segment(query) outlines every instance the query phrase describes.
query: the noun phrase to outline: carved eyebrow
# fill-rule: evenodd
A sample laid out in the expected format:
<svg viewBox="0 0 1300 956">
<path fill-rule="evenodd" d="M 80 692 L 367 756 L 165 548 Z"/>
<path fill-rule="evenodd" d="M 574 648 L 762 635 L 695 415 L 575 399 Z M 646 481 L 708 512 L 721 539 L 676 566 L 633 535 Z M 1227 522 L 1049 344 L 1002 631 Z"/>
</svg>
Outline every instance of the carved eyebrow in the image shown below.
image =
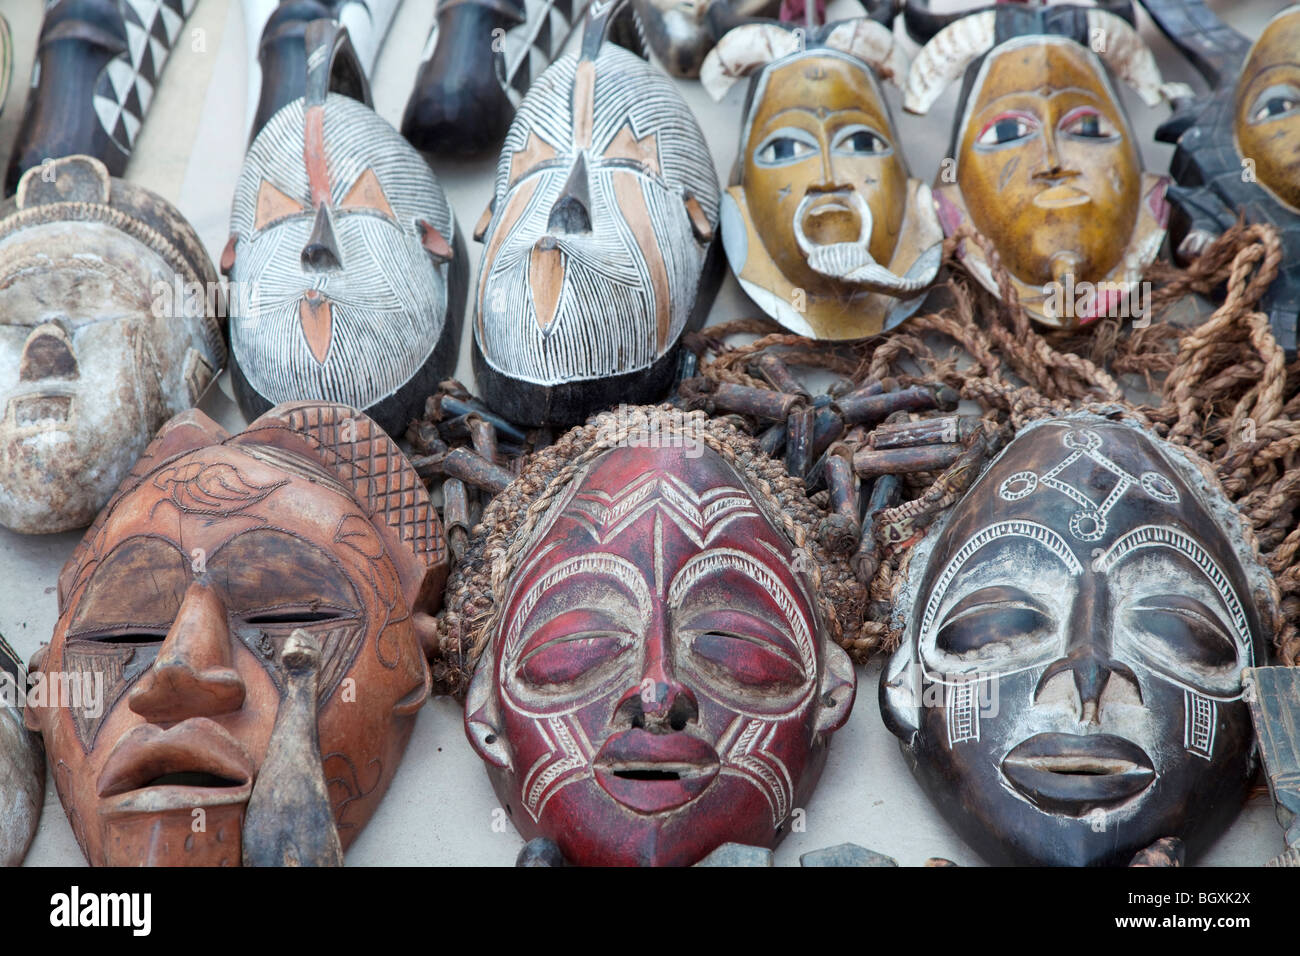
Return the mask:
<svg viewBox="0 0 1300 956">
<path fill-rule="evenodd" d="M 1054 618 L 1045 606 L 1026 592 L 1017 587 L 1008 585 L 996 585 L 978 589 L 959 600 L 947 613 L 938 626 L 940 629 L 961 619 L 973 611 L 997 608 L 1017 609 L 1025 608 L 1038 612 L 1050 620 Z"/>
<path fill-rule="evenodd" d="M 800 612 L 794 596 L 773 571 L 750 554 L 729 548 L 715 548 L 699 552 L 681 567 L 670 583 L 668 590 L 668 603 L 671 608 L 679 608 L 685 594 L 706 574 L 719 570 L 732 570 L 745 575 L 758 584 L 768 593 L 785 618 L 804 665 L 810 669 L 815 666 L 816 658 L 813 637 L 808 623 Z"/>
<path fill-rule="evenodd" d="M 503 657 L 514 653 L 521 639 L 523 624 L 544 596 L 557 586 L 568 583 L 575 574 L 594 574 L 618 582 L 630 592 L 635 600 L 642 623 L 648 620 L 651 603 L 649 587 L 640 569 L 620 556 L 601 552 L 591 552 L 570 557 L 544 573 L 515 601 L 515 609 L 503 649 Z"/>
<path fill-rule="evenodd" d="M 938 609 L 952 582 L 973 555 L 989 544 L 1002 543 L 1011 538 L 1023 539 L 1035 543 L 1057 557 L 1071 576 L 1082 574 L 1083 568 L 1071 548 L 1056 531 L 1040 523 L 1018 519 L 1009 519 L 992 524 L 971 535 L 962 545 L 933 583 L 930 597 L 927 603 L 918 634 L 923 640 L 932 633 Z"/>
<path fill-rule="evenodd" d="M 1118 539 L 1096 563 L 1100 573 L 1108 573 L 1130 554 L 1141 549 L 1154 549 L 1171 551 L 1195 567 L 1214 590 L 1223 603 L 1236 644 L 1245 651 L 1249 664 L 1253 665 L 1253 646 L 1245 609 L 1241 601 L 1234 591 L 1229 579 L 1211 555 L 1197 542 L 1179 529 L 1152 525 L 1145 525 L 1134 529 Z"/>
</svg>

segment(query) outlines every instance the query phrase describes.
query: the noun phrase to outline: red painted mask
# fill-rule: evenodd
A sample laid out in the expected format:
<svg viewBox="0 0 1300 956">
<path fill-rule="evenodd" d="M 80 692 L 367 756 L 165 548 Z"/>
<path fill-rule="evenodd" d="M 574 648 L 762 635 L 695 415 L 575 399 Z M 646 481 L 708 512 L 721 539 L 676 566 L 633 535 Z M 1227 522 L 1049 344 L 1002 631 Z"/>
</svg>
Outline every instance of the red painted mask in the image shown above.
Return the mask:
<svg viewBox="0 0 1300 956">
<path fill-rule="evenodd" d="M 680 865 L 694 862 L 725 841 L 772 846 L 810 793 L 824 762 L 827 737 L 845 721 L 854 696 L 855 678 L 845 652 L 832 642 L 798 550 L 730 463 L 700 443 L 677 447 L 616 447 L 593 460 L 557 498 L 533 533 L 503 594 L 502 614 L 470 688 L 466 709 L 467 733 L 488 765 L 498 795 L 524 837 L 547 836 L 575 863 Z"/>
</svg>

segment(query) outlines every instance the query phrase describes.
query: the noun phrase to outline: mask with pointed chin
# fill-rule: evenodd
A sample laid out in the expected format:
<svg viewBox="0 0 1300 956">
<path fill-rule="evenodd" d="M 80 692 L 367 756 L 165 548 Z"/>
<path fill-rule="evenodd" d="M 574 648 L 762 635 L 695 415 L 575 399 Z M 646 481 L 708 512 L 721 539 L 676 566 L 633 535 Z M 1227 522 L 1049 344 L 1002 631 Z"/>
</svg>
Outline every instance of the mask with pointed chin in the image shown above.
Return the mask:
<svg viewBox="0 0 1300 956">
<path fill-rule="evenodd" d="M 248 150 L 234 198 L 230 241 L 222 264 L 231 281 L 231 338 L 235 392 L 242 411 L 250 420 L 279 402 L 311 399 L 344 403 L 362 410 L 389 431 L 400 435 L 438 383 L 452 373 L 458 358 L 467 269 L 454 216 L 438 182 L 421 156 L 385 121 L 363 103 L 332 92 L 319 105 L 300 98 L 280 109 L 264 126 Z"/>
<path fill-rule="evenodd" d="M 555 840 L 568 860 L 578 864 L 684 865 L 693 863 L 725 841 L 771 846 L 787 831 L 792 814 L 809 796 L 823 765 L 828 736 L 846 720 L 856 683 L 846 653 L 829 638 L 826 609 L 769 499 L 755 493 L 739 467 L 705 445 L 633 441 L 598 454 L 573 477 L 532 531 L 502 593 L 496 621 L 469 689 L 465 711 L 468 736 L 485 761 L 499 797 L 522 835 Z"/>
<path fill-rule="evenodd" d="M 52 690 L 43 700 L 27 699 L 26 724 L 43 735 L 60 797 L 85 857 L 94 865 L 221 865 L 335 862 L 365 824 L 391 781 L 430 681 L 421 643 L 422 624 L 440 601 L 447 561 L 441 526 L 419 478 L 388 437 L 371 420 L 344 406 L 303 403 L 277 406 L 233 438 L 196 410 L 166 424 L 59 575 L 59 622 L 39 670 Z M 56 677 L 83 690 L 82 695 L 55 695 Z"/>
<path fill-rule="evenodd" d="M 571 425 L 614 403 L 655 401 L 669 388 L 682 332 L 703 320 L 719 278 L 712 249 L 718 220 L 718 185 L 709 151 L 696 121 L 667 75 L 624 49 L 605 43 L 595 58 L 565 56 L 538 78 L 516 115 L 499 161 L 493 200 L 475 235 L 485 244 L 475 298 L 474 367 L 480 390 L 494 409 L 514 421 L 538 425 Z"/>
<path fill-rule="evenodd" d="M 910 65 L 903 104 L 909 112 L 926 113 L 948 85 L 962 81 L 949 160 L 943 161 L 933 193 L 940 223 L 949 237 L 968 225 L 990 241 L 1025 313 L 1046 326 L 1073 328 L 1104 318 L 1132 318 L 1145 312 L 1143 276 L 1163 245 L 1167 225 L 1166 178 L 1143 172 L 1136 140 L 1115 88 L 1116 80 L 1126 81 L 1149 108 L 1173 94 L 1143 38 L 1117 11 L 1062 2 L 1051 5 L 998 4 L 955 18 L 931 37 Z M 969 273 L 989 291 L 1000 296 L 1000 278 L 979 243 L 963 242 L 957 249 Z"/>
<path fill-rule="evenodd" d="M 1225 830 L 1247 796 L 1255 764 L 1255 747 L 1241 681 L 1242 668 L 1264 662 L 1277 620 L 1276 591 L 1236 510 L 1191 455 L 1133 424 L 1082 414 L 1028 426 L 998 457 L 947 517 L 914 550 L 895 604 L 905 640 L 882 675 L 881 702 L 886 723 L 897 735 L 922 787 L 957 831 L 989 861 L 1042 865 L 1121 865 L 1162 837 L 1180 837 L 1194 856 Z"/>
</svg>

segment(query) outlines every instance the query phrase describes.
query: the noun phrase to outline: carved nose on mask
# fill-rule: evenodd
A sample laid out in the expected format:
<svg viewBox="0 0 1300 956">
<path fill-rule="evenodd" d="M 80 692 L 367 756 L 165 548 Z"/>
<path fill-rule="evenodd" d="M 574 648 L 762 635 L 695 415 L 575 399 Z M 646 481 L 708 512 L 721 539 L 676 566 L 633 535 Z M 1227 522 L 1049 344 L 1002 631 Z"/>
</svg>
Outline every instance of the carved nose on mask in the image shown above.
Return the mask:
<svg viewBox="0 0 1300 956">
<path fill-rule="evenodd" d="M 19 381 L 37 381 L 54 378 L 74 379 L 79 377 L 79 368 L 69 336 L 62 326 L 53 322 L 42 324 L 32 332 L 26 341 L 20 362 Z"/>
<path fill-rule="evenodd" d="M 328 207 L 323 203 L 318 206 L 313 228 L 308 241 L 301 254 L 302 265 L 305 270 L 315 272 L 335 271 L 341 269 L 341 259 L 334 233 Z"/>
<path fill-rule="evenodd" d="M 209 717 L 236 711 L 243 705 L 246 689 L 241 677 L 231 665 L 231 639 L 224 606 L 210 587 L 196 581 L 188 590 L 175 620 L 160 649 L 152 667 L 145 673 L 129 696 L 130 709 L 153 723 L 171 723 L 194 717 Z"/>
<path fill-rule="evenodd" d="M 585 152 L 581 152 L 576 159 L 564 186 L 552 207 L 548 220 L 548 231 L 552 234 L 579 234 L 590 233 L 592 229 L 590 210 L 589 186 Z"/>
<path fill-rule="evenodd" d="M 654 681 L 647 679 L 627 693 L 616 708 L 615 723 L 620 726 L 637 728 L 656 733 L 666 733 L 684 730 L 689 724 L 698 720 L 699 712 L 698 703 L 689 689 L 674 681 Z"/>
<path fill-rule="evenodd" d="M 1142 698 L 1140 685 L 1133 671 L 1121 663 L 1111 659 L 1095 645 L 1081 645 L 1071 650 L 1066 656 L 1048 666 L 1035 688 L 1034 701 L 1038 702 L 1055 680 L 1071 679 L 1078 695 L 1080 709 L 1079 718 L 1084 723 L 1095 723 L 1099 718 L 1102 697 L 1111 681 L 1118 678 L 1130 684 L 1139 703 Z"/>
</svg>

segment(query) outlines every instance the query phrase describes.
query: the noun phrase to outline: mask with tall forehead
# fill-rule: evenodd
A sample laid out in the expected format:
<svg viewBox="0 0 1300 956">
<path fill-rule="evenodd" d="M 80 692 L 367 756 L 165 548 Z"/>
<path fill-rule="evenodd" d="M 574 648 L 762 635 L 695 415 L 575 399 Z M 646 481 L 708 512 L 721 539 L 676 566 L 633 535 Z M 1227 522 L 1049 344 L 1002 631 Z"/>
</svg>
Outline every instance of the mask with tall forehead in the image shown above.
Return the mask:
<svg viewBox="0 0 1300 956">
<path fill-rule="evenodd" d="M 951 169 L 942 168 L 935 194 L 943 230 L 950 235 L 966 222 L 991 240 L 1029 315 L 1051 326 L 1074 326 L 1140 306 L 1136 285 L 1163 243 L 1166 218 L 1164 178 L 1143 174 L 1137 142 L 1106 69 L 1107 65 L 1132 82 L 1149 101 L 1159 102 L 1159 77 L 1150 54 L 1130 25 L 1113 14 L 1064 10 L 1051 25 L 1021 35 L 999 20 L 1000 8 L 957 21 L 940 32 L 913 65 L 905 106 L 922 113 L 942 89 L 933 60 L 953 36 L 968 40 L 960 65 L 972 62 L 956 117 Z M 998 292 L 988 263 L 973 242 L 963 245 L 966 265 L 983 285 Z M 1102 57 L 1084 44 L 1095 34 L 1104 37 Z M 1007 21 L 1030 16 L 1021 10 L 1003 18 Z"/>
<path fill-rule="evenodd" d="M 1081 414 L 1029 426 L 1004 450 L 941 525 L 916 547 L 895 607 L 906 622 L 904 643 L 882 676 L 882 709 L 923 787 L 956 829 L 987 859 L 1025 864 L 1122 864 L 1161 837 L 1179 837 L 1197 854 L 1222 832 L 1244 801 L 1255 765 L 1255 750 L 1241 683 L 1241 668 L 1264 661 L 1274 625 L 1273 585 L 1231 506 L 1182 452 L 1138 426 Z"/>
<path fill-rule="evenodd" d="M 231 338 L 235 390 L 242 412 L 251 419 L 279 402 L 309 399 L 340 402 L 364 411 L 386 429 L 400 435 L 438 382 L 451 374 L 457 361 L 467 269 L 453 213 L 435 176 L 418 153 L 367 104 L 324 88 L 328 74 L 310 78 L 306 95 L 279 109 L 257 134 L 248 151 L 233 200 L 230 243 L 223 264 L 231 280 Z M 308 46 L 344 36 L 336 26 L 328 38 L 309 33 Z M 316 47 L 307 64 L 328 59 L 329 47 Z"/>
<path fill-rule="evenodd" d="M 770 846 L 786 831 L 791 814 L 809 795 L 824 762 L 827 737 L 847 719 L 855 678 L 844 651 L 830 640 L 823 609 L 779 517 L 725 458 L 700 444 L 636 440 L 606 451 L 583 467 L 540 519 L 506 584 L 489 642 L 471 684 L 465 708 L 467 730 L 517 828 L 527 838 L 548 836 L 574 864 L 691 864 L 725 841 Z"/>
<path fill-rule="evenodd" d="M 695 119 L 668 77 L 630 52 L 600 40 L 600 20 L 588 23 L 581 53 L 562 57 L 536 80 L 517 112 L 500 157 L 492 203 L 476 235 L 485 244 L 475 299 L 474 368 L 480 391 L 500 414 L 526 424 L 571 425 L 618 401 L 639 402 L 658 399 L 671 383 L 681 333 L 703 321 L 718 280 L 712 242 L 718 218 L 718 186 L 709 151 Z"/>
<path fill-rule="evenodd" d="M 344 406 L 302 403 L 278 406 L 233 438 L 195 410 L 166 425 L 64 568 L 59 580 L 60 616 L 40 671 L 96 687 L 89 704 L 74 697 L 27 702 L 27 724 L 43 734 L 60 797 L 85 856 L 94 865 L 204 865 L 331 860 L 328 846 L 350 845 L 390 784 L 429 682 L 418 630 L 440 598 L 447 565 L 441 527 L 420 480 L 390 439 L 370 419 Z"/>
<path fill-rule="evenodd" d="M 74 155 L 31 170 L 22 179 L 15 197 L 0 208 L 0 525 L 29 534 L 63 531 L 89 524 L 163 422 L 197 402 L 226 361 L 226 346 L 217 317 L 222 306 L 217 276 L 197 235 L 176 210 L 153 193 L 110 177 L 102 162 Z"/>
<path fill-rule="evenodd" d="M 824 339 L 856 339 L 893 327 L 916 310 L 938 270 L 942 237 L 928 187 L 909 177 L 897 132 L 873 68 L 888 76 L 904 73 L 905 64 L 886 28 L 870 20 L 836 23 L 824 28 L 817 43 L 805 47 L 793 33 L 771 23 L 743 26 L 726 35 L 706 59 L 701 78 L 716 99 L 722 96 L 737 76 L 752 75 L 733 180 L 723 202 L 723 238 L 729 261 L 745 291 L 768 313 L 794 332 Z"/>
</svg>

